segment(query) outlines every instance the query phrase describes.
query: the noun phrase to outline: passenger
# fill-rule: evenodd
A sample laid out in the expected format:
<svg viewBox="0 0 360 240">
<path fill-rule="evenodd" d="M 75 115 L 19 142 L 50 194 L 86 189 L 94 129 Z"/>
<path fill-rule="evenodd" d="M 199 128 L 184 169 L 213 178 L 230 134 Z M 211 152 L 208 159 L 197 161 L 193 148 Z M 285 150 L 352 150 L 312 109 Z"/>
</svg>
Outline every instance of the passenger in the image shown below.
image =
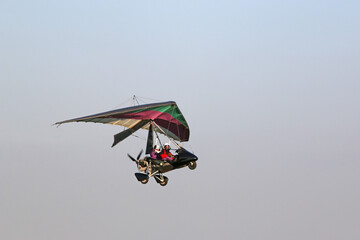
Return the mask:
<svg viewBox="0 0 360 240">
<path fill-rule="evenodd" d="M 160 155 L 162 159 L 162 160 L 167 161 L 172 161 L 174 160 L 174 156 L 173 155 L 170 151 L 170 147 L 169 143 L 165 143 L 164 146 L 163 150 L 162 150 Z"/>
<path fill-rule="evenodd" d="M 150 154 L 150 157 L 153 159 L 159 159 L 159 160 L 161 159 L 160 154 L 161 150 L 159 145 L 155 145 L 154 148 Z"/>
</svg>

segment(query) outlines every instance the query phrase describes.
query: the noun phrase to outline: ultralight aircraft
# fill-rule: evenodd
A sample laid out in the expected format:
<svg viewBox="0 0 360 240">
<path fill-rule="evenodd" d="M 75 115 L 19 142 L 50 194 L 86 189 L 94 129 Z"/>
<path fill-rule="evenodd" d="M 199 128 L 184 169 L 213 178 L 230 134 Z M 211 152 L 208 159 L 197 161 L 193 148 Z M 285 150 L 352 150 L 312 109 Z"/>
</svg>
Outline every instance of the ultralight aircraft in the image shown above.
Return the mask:
<svg viewBox="0 0 360 240">
<path fill-rule="evenodd" d="M 150 177 L 153 177 L 161 186 L 165 186 L 168 182 L 168 178 L 162 174 L 172 170 L 182 168 L 187 166 L 192 170 L 196 168 L 198 157 L 181 146 L 178 142 L 185 142 L 189 140 L 190 132 L 189 127 L 183 115 L 177 105 L 174 101 L 145 104 L 127 107 L 92 115 L 54 123 L 58 126 L 65 123 L 76 122 L 90 122 L 117 125 L 126 127 L 127 129 L 115 135 L 112 147 L 114 146 L 140 129 L 144 129 L 148 131 L 146 150 L 145 154 L 150 154 L 154 147 L 154 132 L 157 145 L 164 146 L 158 134 L 166 136 L 175 146 L 175 157 L 173 161 L 164 161 L 160 159 L 153 159 L 148 156 L 141 158 L 143 150 L 141 150 L 136 159 L 129 154 L 128 157 L 137 164 L 138 171 L 135 175 L 138 181 L 144 184 L 148 182 Z"/>
</svg>

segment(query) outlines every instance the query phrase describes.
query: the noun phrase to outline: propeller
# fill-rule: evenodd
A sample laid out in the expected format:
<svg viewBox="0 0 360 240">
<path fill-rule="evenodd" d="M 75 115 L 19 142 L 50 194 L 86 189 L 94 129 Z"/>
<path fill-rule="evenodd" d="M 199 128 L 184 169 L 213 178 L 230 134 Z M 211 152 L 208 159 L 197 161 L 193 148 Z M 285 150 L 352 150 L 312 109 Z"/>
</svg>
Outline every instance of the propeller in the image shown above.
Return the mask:
<svg viewBox="0 0 360 240">
<path fill-rule="evenodd" d="M 130 159 L 135 162 L 136 162 L 136 158 L 135 160 L 130 154 L 127 154 Z"/>
<path fill-rule="evenodd" d="M 136 159 L 129 154 L 130 153 L 127 154 L 130 159 L 135 162 L 138 162 L 143 152 L 143 150 L 142 148 Z"/>
<path fill-rule="evenodd" d="M 141 149 L 141 150 L 137 157 L 137 160 L 139 160 L 143 152 L 143 149 Z"/>
<path fill-rule="evenodd" d="M 140 162 L 141 161 L 139 161 L 141 156 L 143 152 L 143 150 L 142 148 L 136 159 L 129 154 L 130 153 L 127 154 L 129 158 L 137 164 L 137 168 L 139 169 L 140 172 L 140 165 L 139 167 Z"/>
</svg>

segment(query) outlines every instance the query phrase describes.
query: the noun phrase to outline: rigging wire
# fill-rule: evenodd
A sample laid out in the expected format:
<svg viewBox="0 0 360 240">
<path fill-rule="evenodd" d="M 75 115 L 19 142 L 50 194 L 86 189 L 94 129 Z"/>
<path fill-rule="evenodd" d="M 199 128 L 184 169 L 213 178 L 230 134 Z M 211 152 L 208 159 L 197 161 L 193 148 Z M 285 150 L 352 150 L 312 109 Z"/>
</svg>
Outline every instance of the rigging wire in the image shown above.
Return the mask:
<svg viewBox="0 0 360 240">
<path fill-rule="evenodd" d="M 120 104 L 114 107 L 113 109 L 116 109 L 120 107 L 126 105 L 124 104 L 131 103 L 134 107 L 137 103 L 137 105 L 140 105 L 139 101 L 146 104 L 147 103 L 145 100 L 155 101 L 160 102 L 164 100 L 162 100 L 144 97 L 133 95 L 132 97 L 126 100 Z M 174 138 L 169 137 L 167 133 L 159 126 L 153 121 L 152 122 L 153 126 L 160 130 L 167 138 L 177 146 L 180 148 L 182 147 L 173 139 Z M 156 136 L 156 143 L 159 142 L 162 147 L 163 145 L 156 130 L 155 132 Z M 131 135 L 145 141 L 147 140 L 137 135 L 131 134 Z M 170 125 L 172 123 L 172 119 L 168 124 L 167 131 L 169 131 Z M 180 134 L 180 132 L 178 124 L 174 123 L 177 127 L 178 134 Z M 175 107 L 174 109 L 173 107 L 171 116 L 172 115 L 174 116 Z"/>
<path fill-rule="evenodd" d="M 137 95 L 133 95 L 133 103 L 134 107 L 136 102 L 138 106 L 139 105 L 140 105 L 136 96 Z"/>
<path fill-rule="evenodd" d="M 182 147 L 173 139 L 174 138 L 169 137 L 163 129 L 154 122 L 153 122 L 160 131 L 172 142 L 177 146 L 180 148 Z"/>
<path fill-rule="evenodd" d="M 116 109 L 121 107 L 125 105 L 125 106 L 129 106 L 130 105 L 135 106 L 137 102 L 137 105 L 140 105 L 139 101 L 140 101 L 145 104 L 146 104 L 151 101 L 160 102 L 164 101 L 165 100 L 160 100 L 156 99 L 143 97 L 135 95 L 133 95 L 133 96 L 127 99 L 123 102 L 122 102 L 118 105 L 117 105 L 110 109 Z M 149 101 L 144 101 L 146 100 L 151 100 Z"/>
<path fill-rule="evenodd" d="M 156 135 L 156 141 L 159 141 L 160 144 L 163 148 L 163 144 L 162 144 L 157 132 L 158 131 L 154 131 Z M 154 123 L 156 122 L 152 122 L 153 126 L 159 127 Z"/>
<path fill-rule="evenodd" d="M 146 139 L 137 135 L 132 134 L 131 136 L 133 136 L 142 140 L 146 141 Z"/>
<path fill-rule="evenodd" d="M 116 109 L 120 107 L 125 105 L 126 103 L 128 106 L 128 102 L 129 104 L 132 100 L 132 98 L 128 98 L 128 99 L 116 106 L 111 109 Z"/>
<path fill-rule="evenodd" d="M 141 99 L 144 103 L 148 103 L 147 102 L 143 100 L 149 100 L 153 102 L 155 101 L 156 102 L 161 102 L 165 100 L 162 100 L 150 98 L 139 96 L 136 97 L 139 99 Z"/>
<path fill-rule="evenodd" d="M 172 121 L 172 117 L 168 124 L 167 130 L 169 131 L 170 125 Z M 171 115 L 173 116 L 174 109 L 173 107 Z M 172 106 L 171 105 L 171 107 L 172 107 Z"/>
<path fill-rule="evenodd" d="M 179 124 L 177 123 L 176 123 L 178 134 L 180 137 L 181 140 L 181 133 L 179 128 Z M 175 118 L 175 119 L 179 121 L 179 119 Z M 172 115 L 174 116 L 174 112 Z M 175 107 L 174 110 L 175 112 Z"/>
<path fill-rule="evenodd" d="M 177 123 L 173 123 L 176 125 L 179 136 L 180 136 L 180 134 L 179 125 Z M 176 107 L 173 107 L 171 115 L 174 116 L 175 108 Z M 170 120 L 168 126 L 167 130 L 169 131 L 170 125 L 172 122 L 172 118 L 171 121 Z M 179 120 L 177 118 L 174 119 Z M 177 145 L 179 146 L 178 143 Z"/>
</svg>

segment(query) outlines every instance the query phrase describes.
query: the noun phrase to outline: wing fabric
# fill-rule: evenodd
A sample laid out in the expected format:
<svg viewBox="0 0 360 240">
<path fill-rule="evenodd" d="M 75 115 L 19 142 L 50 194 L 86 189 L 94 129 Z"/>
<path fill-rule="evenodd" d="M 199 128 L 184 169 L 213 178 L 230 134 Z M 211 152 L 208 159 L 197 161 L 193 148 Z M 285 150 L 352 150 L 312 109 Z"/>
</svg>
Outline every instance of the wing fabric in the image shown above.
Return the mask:
<svg viewBox="0 0 360 240">
<path fill-rule="evenodd" d="M 124 126 L 130 129 L 132 128 L 136 128 L 141 125 L 141 128 L 148 129 L 150 124 L 140 124 L 140 122 L 144 122 L 154 121 L 156 125 L 153 130 L 159 133 L 164 134 L 178 141 L 188 141 L 190 132 L 189 127 L 183 115 L 177 105 L 174 101 L 156 103 L 134 106 L 101 113 L 83 117 L 68 120 L 55 123 L 60 124 L 72 122 L 91 122 L 109 124 Z"/>
</svg>

